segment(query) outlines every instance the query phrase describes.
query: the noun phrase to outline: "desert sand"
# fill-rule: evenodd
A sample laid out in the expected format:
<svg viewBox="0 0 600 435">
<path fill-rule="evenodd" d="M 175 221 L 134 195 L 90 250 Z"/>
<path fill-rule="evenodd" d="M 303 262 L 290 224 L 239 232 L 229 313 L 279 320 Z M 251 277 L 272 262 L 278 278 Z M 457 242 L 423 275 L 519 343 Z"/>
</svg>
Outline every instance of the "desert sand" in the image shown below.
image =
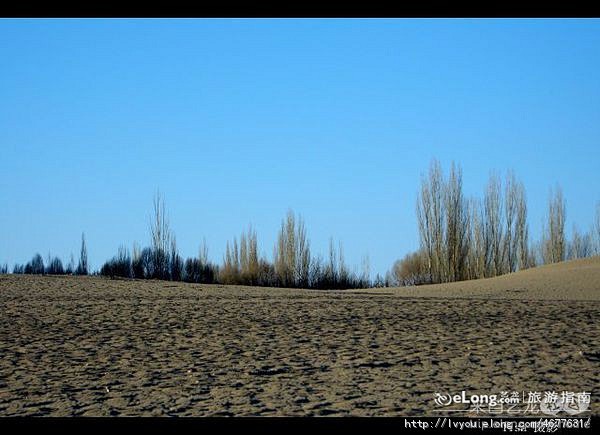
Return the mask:
<svg viewBox="0 0 600 435">
<path fill-rule="evenodd" d="M 420 416 L 445 414 L 433 401 L 435 393 L 499 394 L 503 391 L 584 391 L 592 393 L 590 410 L 581 415 L 600 414 L 600 258 L 595 258 L 542 267 L 497 278 L 437 286 L 351 291 L 316 291 L 189 284 L 158 281 L 113 280 L 96 277 L 0 276 L 0 416 L 107 416 L 116 415 L 241 416 L 293 415 Z"/>
</svg>

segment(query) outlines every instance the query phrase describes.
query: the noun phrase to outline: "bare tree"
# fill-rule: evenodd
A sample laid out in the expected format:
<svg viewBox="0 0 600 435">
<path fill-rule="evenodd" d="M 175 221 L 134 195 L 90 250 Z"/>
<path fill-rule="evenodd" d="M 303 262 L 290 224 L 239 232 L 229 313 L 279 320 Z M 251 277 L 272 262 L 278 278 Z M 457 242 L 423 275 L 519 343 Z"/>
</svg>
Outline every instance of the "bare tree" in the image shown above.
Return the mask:
<svg viewBox="0 0 600 435">
<path fill-rule="evenodd" d="M 573 225 L 573 234 L 571 242 L 568 248 L 567 258 L 572 259 L 587 258 L 593 254 L 593 242 L 591 233 L 580 233 L 575 225 Z"/>
<path fill-rule="evenodd" d="M 258 253 L 258 245 L 257 236 L 255 230 L 250 226 L 247 234 L 245 238 L 246 242 L 244 264 L 242 268 L 242 274 L 246 282 L 251 285 L 256 285 L 259 281 L 260 269 L 260 265 Z"/>
<path fill-rule="evenodd" d="M 65 270 L 65 272 L 67 275 L 71 275 L 75 272 L 74 257 L 72 253 L 70 255 L 70 259 Z"/>
<path fill-rule="evenodd" d="M 141 279 L 145 278 L 146 271 L 145 271 L 143 258 L 141 249 L 137 242 L 134 242 L 132 252 L 132 277 L 134 278 Z"/>
<path fill-rule="evenodd" d="M 426 260 L 427 278 L 428 282 L 433 282 L 434 273 L 434 244 L 432 226 L 432 222 L 433 218 L 432 214 L 431 195 L 429 183 L 422 175 L 421 188 L 417 200 L 416 209 L 421 248 L 425 255 Z M 394 265 L 393 270 L 397 269 Z M 378 282 L 376 279 L 376 285 Z"/>
<path fill-rule="evenodd" d="M 516 182 L 513 195 L 514 194 L 516 198 L 516 226 L 515 241 L 517 260 L 517 268 L 521 270 L 532 266 L 531 260 L 528 255 L 529 249 L 529 241 L 528 234 L 529 230 L 527 220 L 527 209 L 525 188 L 521 182 Z"/>
<path fill-rule="evenodd" d="M 205 237 L 203 239 L 201 246 L 200 244 L 199 253 L 199 259 L 201 263 L 202 264 L 206 265 L 209 263 L 208 256 L 208 248 Z"/>
<path fill-rule="evenodd" d="M 325 270 L 325 275 L 328 282 L 329 280 L 331 288 L 334 288 L 340 280 L 338 264 L 338 255 L 334 243 L 333 237 L 330 237 L 329 244 L 329 262 Z"/>
<path fill-rule="evenodd" d="M 237 276 L 239 280 L 240 265 L 240 261 L 239 246 L 237 240 L 234 236 L 233 243 L 232 253 L 233 257 L 233 263 L 235 266 L 236 274 L 236 278 Z"/>
<path fill-rule="evenodd" d="M 131 257 L 128 250 L 124 245 L 119 246 L 117 255 L 103 265 L 100 270 L 100 274 L 104 276 L 108 276 L 112 278 L 117 277 L 131 278 L 132 274 L 132 268 Z"/>
<path fill-rule="evenodd" d="M 296 274 L 295 274 L 297 286 L 302 287 L 307 287 L 309 280 L 310 256 L 310 249 L 309 242 L 307 238 L 306 229 L 303 221 L 300 217 L 298 220 L 298 224 L 296 240 L 297 245 L 296 252 L 296 263 L 295 268 Z"/>
<path fill-rule="evenodd" d="M 506 177 L 504 201 L 504 221 L 505 225 L 503 243 L 503 256 L 504 264 L 502 268 L 504 273 L 508 273 L 516 271 L 517 263 L 517 247 L 518 243 L 517 230 L 517 180 L 511 170 Z"/>
<path fill-rule="evenodd" d="M 153 278 L 164 279 L 168 279 L 169 275 L 169 261 L 168 254 L 171 242 L 172 236 L 165 209 L 165 202 L 158 190 L 153 199 L 153 215 L 150 224 L 150 231 L 152 243 L 153 257 L 153 269 L 154 273 Z"/>
<path fill-rule="evenodd" d="M 560 262 L 565 259 L 566 251 L 566 244 L 564 230 L 566 211 L 565 203 L 561 189 L 558 185 L 556 190 L 550 193 L 550 197 L 548 205 L 548 216 L 547 227 L 545 227 L 545 236 L 543 246 L 543 256 L 545 264 Z"/>
<path fill-rule="evenodd" d="M 234 238 L 234 250 L 230 254 L 230 259 L 228 265 L 226 265 L 226 274 L 236 269 L 235 274 L 238 278 L 239 283 L 247 285 L 256 285 L 260 280 L 260 262 L 258 256 L 258 245 L 256 233 L 250 225 L 247 233 L 243 232 L 240 237 L 239 252 L 239 264 L 236 263 L 237 254 L 234 252 L 237 248 L 237 243 Z"/>
<path fill-rule="evenodd" d="M 52 257 L 49 253 L 48 255 L 48 260 L 46 268 L 46 274 L 51 275 L 63 275 L 64 273 L 64 268 L 61 259 L 58 257 Z"/>
<path fill-rule="evenodd" d="M 368 254 L 364 255 L 366 256 L 363 256 L 361 264 L 362 268 L 362 272 L 360 276 L 360 280 L 364 283 L 364 287 L 370 287 L 370 258 Z"/>
<path fill-rule="evenodd" d="M 421 248 L 426 260 L 426 269 L 430 282 L 445 282 L 466 279 L 469 275 L 469 255 L 471 240 L 471 215 L 468 202 L 464 197 L 462 189 L 462 172 L 461 168 L 452 163 L 448 180 L 444 179 L 441 167 L 437 160 L 433 160 L 430 166 L 428 178 L 422 177 L 421 188 L 417 202 L 417 217 L 419 229 Z"/>
<path fill-rule="evenodd" d="M 417 202 L 417 214 L 421 246 L 425 253 L 427 260 L 427 269 L 430 282 L 442 282 L 443 277 L 442 262 L 444 254 L 443 180 L 441 167 L 438 161 L 434 159 L 430 165 L 428 180 L 422 175 L 421 188 Z"/>
<path fill-rule="evenodd" d="M 537 265 L 543 264 L 542 246 L 542 242 L 538 241 L 532 244 L 528 249 L 527 259 L 527 263 L 529 268 L 539 266 Z"/>
<path fill-rule="evenodd" d="M 79 263 L 76 272 L 77 275 L 88 275 L 88 262 L 87 247 L 85 239 L 85 235 L 86 234 L 82 233 L 80 254 Z"/>
<path fill-rule="evenodd" d="M 275 272 L 282 286 L 287 286 L 304 287 L 308 286 L 311 262 L 310 253 L 310 246 L 307 238 L 305 224 L 300 216 L 297 223 L 293 211 L 289 210 L 286 218 L 282 223 L 274 251 L 274 260 Z"/>
<path fill-rule="evenodd" d="M 249 261 L 248 254 L 248 250 L 246 234 L 243 231 L 240 237 L 240 252 L 239 256 L 240 260 L 240 272 L 242 276 L 246 275 L 248 270 Z"/>
<path fill-rule="evenodd" d="M 472 199 L 470 202 L 471 226 L 471 242 L 469 252 L 470 278 L 476 279 L 485 277 L 486 263 L 485 236 L 483 224 L 483 213 L 481 207 L 481 201 L 477 199 Z"/>
<path fill-rule="evenodd" d="M 39 274 L 43 275 L 45 273 L 45 269 L 43 260 L 42 256 L 38 253 L 36 253 L 30 262 L 27 263 L 24 268 L 24 274 Z"/>
<path fill-rule="evenodd" d="M 226 252 L 223 261 L 223 266 L 219 272 L 220 281 L 226 284 L 238 284 L 240 280 L 240 271 L 239 250 L 237 242 L 235 238 L 231 247 L 229 241 L 227 241 Z"/>
<path fill-rule="evenodd" d="M 503 257 L 503 242 L 501 188 L 501 183 L 498 177 L 493 173 L 489 179 L 484 198 L 484 205 L 485 217 L 484 226 L 486 253 L 486 276 L 491 277 L 496 276 L 502 273 Z"/>
<path fill-rule="evenodd" d="M 350 281 L 350 272 L 346 265 L 345 259 L 342 242 L 340 240 L 338 243 L 338 257 L 337 255 L 338 263 L 338 275 L 341 287 L 350 287 L 349 283 Z"/>
<path fill-rule="evenodd" d="M 203 283 L 211 283 L 228 281 L 226 283 L 234 283 L 231 273 L 223 273 L 223 268 L 220 269 L 215 265 L 209 262 L 208 255 L 208 246 L 204 237 L 201 244 L 200 244 L 198 256 L 197 258 L 190 258 L 186 259 L 183 265 L 183 280 L 188 282 Z M 228 257 L 232 257 L 230 252 Z M 228 250 L 230 250 L 229 245 Z"/>
<path fill-rule="evenodd" d="M 282 286 L 296 286 L 295 277 L 296 255 L 296 240 L 295 217 L 292 211 L 289 210 L 285 221 L 282 221 L 281 228 L 278 237 L 276 247 L 274 254 L 275 271 Z"/>
<path fill-rule="evenodd" d="M 310 287 L 324 289 L 340 289 L 366 287 L 369 283 L 368 258 L 363 261 L 364 270 L 361 276 L 351 272 L 345 264 L 343 248 L 341 241 L 337 245 L 337 250 L 333 238 L 330 238 L 329 245 L 329 262 L 323 263 L 320 257 L 312 259 L 309 285 Z"/>
<path fill-rule="evenodd" d="M 457 169 L 453 161 L 451 168 L 448 181 L 444 186 L 444 209 L 446 217 L 445 232 L 445 244 L 444 248 L 445 256 L 443 263 L 443 268 L 446 281 L 454 281 L 466 279 L 467 275 L 466 270 L 466 263 L 469 245 L 469 217 L 467 204 L 463 196 L 462 189 L 462 171 L 459 166 Z"/>
<path fill-rule="evenodd" d="M 181 281 L 183 272 L 183 261 L 180 255 L 178 250 L 175 236 L 173 235 L 171 238 L 171 246 L 169 264 L 170 279 L 174 281 Z"/>
<path fill-rule="evenodd" d="M 503 236 L 503 260 L 504 264 L 502 268 L 503 273 L 511 272 L 528 267 L 527 253 L 528 237 L 527 212 L 524 187 L 522 183 L 516 179 L 514 174 L 511 170 L 507 176 L 505 188 L 504 207 L 504 221 L 505 227 Z"/>
</svg>

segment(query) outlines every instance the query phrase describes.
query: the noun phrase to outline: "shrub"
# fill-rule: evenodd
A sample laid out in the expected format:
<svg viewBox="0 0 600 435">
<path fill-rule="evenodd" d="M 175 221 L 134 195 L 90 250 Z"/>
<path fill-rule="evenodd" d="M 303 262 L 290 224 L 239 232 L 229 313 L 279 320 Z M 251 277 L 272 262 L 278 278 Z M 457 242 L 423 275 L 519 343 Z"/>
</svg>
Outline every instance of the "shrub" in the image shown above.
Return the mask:
<svg viewBox="0 0 600 435">
<path fill-rule="evenodd" d="M 392 271 L 393 278 L 398 285 L 404 286 L 419 285 L 429 283 L 430 279 L 427 266 L 426 267 L 427 257 L 423 251 L 418 251 L 407 255 L 401 260 L 395 261 Z"/>
</svg>

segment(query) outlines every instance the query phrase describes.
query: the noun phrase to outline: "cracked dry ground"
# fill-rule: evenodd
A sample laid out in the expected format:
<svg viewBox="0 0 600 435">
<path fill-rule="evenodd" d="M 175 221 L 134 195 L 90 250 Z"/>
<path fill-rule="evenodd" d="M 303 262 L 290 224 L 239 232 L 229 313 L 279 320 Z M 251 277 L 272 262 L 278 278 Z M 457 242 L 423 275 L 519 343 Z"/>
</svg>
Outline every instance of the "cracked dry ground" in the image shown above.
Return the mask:
<svg viewBox="0 0 600 435">
<path fill-rule="evenodd" d="M 401 298 L 395 295 L 206 286 L 161 282 L 113 281 L 88 277 L 0 277 L 0 415 L 183 415 L 440 415 L 433 401 L 435 392 L 499 393 L 503 391 L 591 391 L 591 413 L 598 414 L 600 302 Z"/>
</svg>

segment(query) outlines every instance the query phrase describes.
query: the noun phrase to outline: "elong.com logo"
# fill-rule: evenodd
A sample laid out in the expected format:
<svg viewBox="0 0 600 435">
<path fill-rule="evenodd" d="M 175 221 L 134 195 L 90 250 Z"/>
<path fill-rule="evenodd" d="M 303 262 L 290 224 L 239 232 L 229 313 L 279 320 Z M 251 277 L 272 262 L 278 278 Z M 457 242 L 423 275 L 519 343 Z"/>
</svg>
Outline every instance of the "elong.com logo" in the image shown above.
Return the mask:
<svg viewBox="0 0 600 435">
<path fill-rule="evenodd" d="M 501 403 L 506 404 L 512 404 L 519 403 L 519 397 L 499 397 L 495 394 L 475 394 L 467 395 L 467 392 L 463 390 L 460 394 L 453 395 L 440 393 L 435 393 L 434 402 L 439 406 L 448 406 L 452 404 L 488 405 L 494 407 Z"/>
</svg>

